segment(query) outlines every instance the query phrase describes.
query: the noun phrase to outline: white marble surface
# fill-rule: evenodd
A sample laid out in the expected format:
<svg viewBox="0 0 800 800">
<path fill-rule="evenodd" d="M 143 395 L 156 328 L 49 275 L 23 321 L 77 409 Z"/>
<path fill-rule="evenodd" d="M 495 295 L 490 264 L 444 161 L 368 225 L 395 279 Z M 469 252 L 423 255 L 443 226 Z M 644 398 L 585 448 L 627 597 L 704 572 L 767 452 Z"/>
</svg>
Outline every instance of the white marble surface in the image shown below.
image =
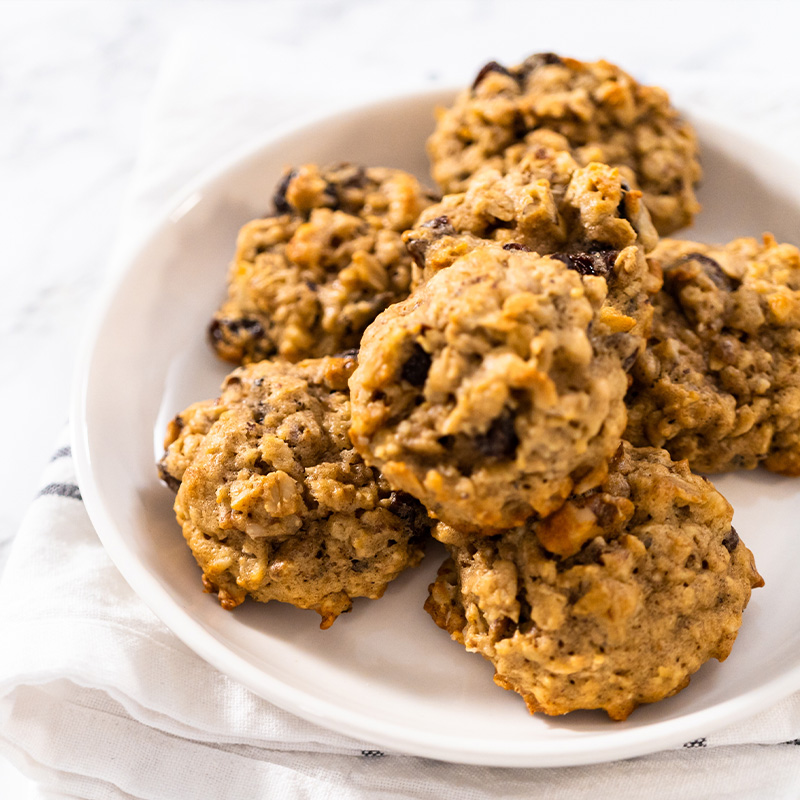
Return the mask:
<svg viewBox="0 0 800 800">
<path fill-rule="evenodd" d="M 479 64 L 491 58 L 507 61 L 547 48 L 584 58 L 609 57 L 643 78 L 668 84 L 677 103 L 692 107 L 698 82 L 719 87 L 709 111 L 729 119 L 791 153 L 800 130 L 800 82 L 795 76 L 798 5 L 791 2 L 640 2 L 488 2 L 448 0 L 277 2 L 249 0 L 114 0 L 0 0 L 0 388 L 0 418 L 4 421 L 0 467 L 0 568 L 58 431 L 66 424 L 72 373 L 87 311 L 107 270 L 139 145 L 141 126 L 161 62 L 175 36 L 191 25 L 261 33 L 264 45 L 286 42 L 303 48 L 324 86 L 325 64 L 335 62 L 344 52 L 365 70 L 376 60 L 408 70 L 410 82 L 431 73 L 464 82 Z M 24 800 L 36 796 L 35 788 L 7 764 L 0 764 L 0 796 Z M 779 108 L 759 93 L 759 85 L 784 80 L 788 87 Z M 772 104 L 769 130 L 762 123 L 764 103 Z M 313 67 L 302 80 L 313 80 Z"/>
</svg>

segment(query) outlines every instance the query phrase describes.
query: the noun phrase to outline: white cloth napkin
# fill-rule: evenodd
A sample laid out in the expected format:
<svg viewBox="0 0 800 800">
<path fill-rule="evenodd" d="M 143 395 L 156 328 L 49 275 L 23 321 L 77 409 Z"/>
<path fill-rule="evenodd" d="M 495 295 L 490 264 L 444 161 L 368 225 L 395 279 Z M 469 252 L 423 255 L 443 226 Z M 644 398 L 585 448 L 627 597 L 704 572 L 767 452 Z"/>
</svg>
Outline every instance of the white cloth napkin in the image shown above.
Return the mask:
<svg viewBox="0 0 800 800">
<path fill-rule="evenodd" d="M 39 781 L 51 797 L 164 800 L 246 798 L 333 798 L 347 800 L 416 798 L 475 800 L 494 798 L 575 798 L 794 797 L 800 790 L 800 693 L 750 720 L 712 735 L 700 730 L 681 748 L 629 761 L 561 769 L 503 769 L 459 765 L 383 752 L 370 742 L 357 742 L 303 721 L 261 699 L 206 664 L 177 640 L 132 592 L 107 557 L 83 508 L 65 435 L 44 476 L 41 492 L 27 514 L 0 582 L 2 616 L 0 662 L 0 747 L 19 767 Z M 450 75 L 429 76 L 421 66 L 402 69 L 397 49 L 373 56 L 372 68 L 354 83 L 353 62 L 328 65 L 324 93 L 317 82 L 319 63 L 303 62 L 296 47 L 271 44 L 269 56 L 247 47 L 228 49 L 217 39 L 188 34 L 173 46 L 154 96 L 120 250 L 123 254 L 168 202 L 170 194 L 200 169 L 240 143 L 318 102 L 323 93 L 332 106 L 357 93 L 358 101 L 440 80 L 464 81 L 475 59 L 463 54 Z M 685 101 L 704 102 L 713 97 L 714 75 L 705 95 L 692 74 L 683 72 L 664 80 Z M 774 120 L 800 131 L 799 103 L 776 106 Z M 762 92 L 749 111 L 761 121 L 772 100 Z M 292 64 L 289 76 L 277 66 Z"/>
</svg>

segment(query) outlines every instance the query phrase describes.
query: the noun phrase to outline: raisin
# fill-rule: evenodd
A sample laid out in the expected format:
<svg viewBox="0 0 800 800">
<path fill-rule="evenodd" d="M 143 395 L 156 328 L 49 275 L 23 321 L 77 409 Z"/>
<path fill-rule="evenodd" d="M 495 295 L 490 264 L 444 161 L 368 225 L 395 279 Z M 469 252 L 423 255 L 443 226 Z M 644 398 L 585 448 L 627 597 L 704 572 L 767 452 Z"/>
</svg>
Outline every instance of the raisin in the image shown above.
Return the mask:
<svg viewBox="0 0 800 800">
<path fill-rule="evenodd" d="M 563 60 L 557 55 L 551 52 L 545 52 L 530 56 L 515 70 L 517 73 L 517 78 L 520 83 L 531 74 L 543 66 L 547 65 L 564 64 Z"/>
<path fill-rule="evenodd" d="M 209 335 L 213 342 L 218 342 L 222 341 L 224 337 L 221 324 L 218 319 L 214 319 L 210 324 L 208 329 Z"/>
<path fill-rule="evenodd" d="M 403 365 L 401 372 L 401 378 L 414 386 L 419 387 L 424 384 L 432 362 L 431 356 L 418 343 L 414 343 L 414 349 L 410 356 Z"/>
<path fill-rule="evenodd" d="M 359 348 L 357 347 L 335 353 L 334 357 L 338 358 L 349 359 L 353 359 L 357 360 L 359 352 Z"/>
<path fill-rule="evenodd" d="M 159 462 L 158 467 L 159 477 L 172 491 L 177 492 L 181 485 L 181 481 L 167 471 L 163 462 Z"/>
<path fill-rule="evenodd" d="M 703 254 L 697 252 L 688 254 L 675 263 L 671 268 L 677 267 L 688 262 L 696 262 L 702 269 L 708 278 L 720 289 L 725 291 L 729 291 L 733 290 L 734 286 L 733 280 L 723 271 L 719 263 L 712 258 Z"/>
<path fill-rule="evenodd" d="M 509 459 L 514 455 L 519 444 L 519 440 L 515 430 L 513 413 L 507 409 L 494 420 L 486 432 L 475 437 L 473 441 L 477 450 L 484 456 L 488 458 Z"/>
<path fill-rule="evenodd" d="M 456 231 L 450 222 L 449 218 L 445 215 L 441 215 L 421 225 L 421 228 L 429 229 L 437 238 L 446 235 L 456 235 Z M 411 239 L 405 244 L 409 253 L 420 268 L 424 268 L 425 264 L 425 255 L 430 243 L 426 237 L 419 239 Z"/>
<path fill-rule="evenodd" d="M 626 207 L 626 203 L 627 191 L 623 189 L 622 195 L 617 207 L 617 214 L 620 219 L 624 220 L 628 220 Z"/>
<path fill-rule="evenodd" d="M 273 202 L 275 209 L 278 214 L 291 214 L 294 209 L 288 202 L 286 198 L 286 194 L 289 184 L 297 174 L 296 170 L 290 170 L 282 178 L 276 188 L 273 198 Z"/>
<path fill-rule="evenodd" d="M 474 91 L 489 73 L 496 72 L 512 77 L 512 73 L 505 67 L 496 61 L 490 61 L 481 68 L 474 81 L 471 88 Z"/>
<path fill-rule="evenodd" d="M 323 194 L 325 197 L 325 203 L 326 207 L 336 210 L 340 208 L 342 204 L 342 200 L 340 193 L 339 186 L 332 182 L 327 182 Z"/>
<path fill-rule="evenodd" d="M 265 475 L 271 472 L 272 470 L 269 464 L 259 455 L 256 459 L 253 465 L 253 471 L 261 475 Z"/>
<path fill-rule="evenodd" d="M 388 511 L 403 521 L 411 530 L 411 537 L 419 537 L 427 533 L 429 529 L 429 519 L 421 503 L 408 493 L 401 491 L 392 491 L 389 498 Z"/>
<path fill-rule="evenodd" d="M 530 248 L 523 244 L 515 242 L 509 242 L 502 245 L 502 249 L 508 251 L 515 251 L 532 252 L 531 248 Z"/>
<path fill-rule="evenodd" d="M 738 545 L 740 540 L 737 532 L 733 526 L 731 529 L 722 540 L 722 545 L 731 553 L 735 550 Z"/>
<path fill-rule="evenodd" d="M 619 251 L 613 250 L 598 251 L 572 254 L 564 253 L 551 254 L 549 257 L 563 262 L 566 266 L 584 276 L 598 276 L 608 278 L 611 273 Z"/>
<path fill-rule="evenodd" d="M 366 171 L 363 166 L 357 165 L 352 167 L 352 174 L 347 177 L 342 181 L 342 185 L 346 188 L 355 188 L 360 189 L 365 187 L 367 183 L 367 176 Z"/>
</svg>

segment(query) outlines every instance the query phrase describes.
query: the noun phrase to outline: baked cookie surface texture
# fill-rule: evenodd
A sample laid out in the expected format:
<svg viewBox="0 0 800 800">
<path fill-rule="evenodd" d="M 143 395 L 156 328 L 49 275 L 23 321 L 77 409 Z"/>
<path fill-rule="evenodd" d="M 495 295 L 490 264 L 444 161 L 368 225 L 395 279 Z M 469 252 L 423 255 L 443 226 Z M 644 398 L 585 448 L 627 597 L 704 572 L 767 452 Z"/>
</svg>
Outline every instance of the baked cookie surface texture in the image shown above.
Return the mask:
<svg viewBox="0 0 800 800">
<path fill-rule="evenodd" d="M 640 85 L 628 73 L 605 61 L 588 63 L 547 53 L 532 56 L 511 69 L 492 61 L 481 70 L 471 87 L 459 93 L 451 107 L 438 111 L 436 129 L 427 142 L 433 177 L 445 193 L 463 191 L 470 176 L 486 165 L 502 170 L 524 157 L 527 150 L 537 146 L 536 135 L 542 128 L 563 136 L 580 165 L 599 162 L 621 168 L 631 187 L 641 189 L 656 228 L 663 236 L 689 224 L 700 208 L 693 190 L 701 175 L 694 131 L 671 105 L 667 93 L 658 87 Z"/>
<path fill-rule="evenodd" d="M 317 611 L 322 617 L 321 628 L 329 627 L 340 613 L 350 610 L 353 597 L 379 598 L 390 581 L 422 559 L 429 518 L 414 498 L 392 490 L 377 471 L 367 466 L 349 443 L 350 407 L 346 382 L 355 365 L 353 357 L 310 359 L 296 364 L 265 361 L 237 369 L 227 377 L 218 400 L 194 404 L 169 425 L 160 472 L 177 491 L 174 510 L 186 540 L 202 571 L 205 588 L 217 595 L 223 607 L 234 608 L 248 596 L 262 602 L 277 600 Z"/>
<path fill-rule="evenodd" d="M 235 363 L 248 363 L 276 356 L 292 361 L 335 354 L 356 347 L 364 329 L 380 311 L 409 294 L 412 262 L 400 236 L 434 198 L 411 174 L 387 168 L 366 168 L 347 164 L 324 167 L 308 164 L 286 173 L 274 194 L 275 215 L 249 222 L 239 233 L 235 257 L 229 272 L 227 298 L 215 314 L 209 328 L 210 342 L 219 356 Z"/>
<path fill-rule="evenodd" d="M 435 518 L 468 528 L 501 529 L 517 525 L 533 513 L 546 514 L 556 509 L 578 484 L 601 481 L 608 458 L 613 455 L 625 424 L 624 396 L 628 381 L 619 350 L 619 326 L 630 330 L 636 321 L 603 311 L 608 285 L 603 277 L 581 275 L 557 260 L 488 244 L 467 253 L 447 269 L 440 271 L 404 301 L 389 308 L 366 330 L 359 353 L 359 367 L 351 378 L 352 408 L 351 440 L 367 462 L 378 467 L 391 485 L 418 497 Z"/>
<path fill-rule="evenodd" d="M 731 525 L 732 508 L 707 480 L 691 473 L 686 462 L 672 462 L 665 451 L 652 448 L 635 448 L 624 442 L 613 460 L 606 480 L 598 489 L 569 499 L 555 514 L 490 538 L 471 537 L 439 524 L 433 535 L 447 543 L 451 555 L 431 586 L 426 608 L 436 623 L 469 650 L 485 656 L 496 668 L 495 683 L 522 696 L 531 712 L 558 715 L 580 709 L 604 709 L 612 719 L 625 719 L 636 706 L 671 696 L 686 686 L 692 674 L 709 658 L 725 659 L 734 643 L 752 588 L 763 585 L 750 552 Z"/>
<path fill-rule="evenodd" d="M 762 242 L 745 237 L 720 246 L 664 239 L 652 254 L 664 271 L 664 288 L 654 299 L 654 323 L 648 346 L 632 370 L 634 380 L 628 400 L 630 421 L 626 435 L 635 444 L 665 447 L 676 458 L 688 458 L 694 471 L 719 472 L 763 465 L 771 471 L 800 476 L 800 252 L 791 245 L 779 244 L 769 235 Z"/>
<path fill-rule="evenodd" d="M 596 162 L 582 168 L 567 151 L 569 146 L 565 138 L 544 129 L 531 135 L 537 146 L 530 148 L 519 162 L 506 171 L 484 166 L 469 178 L 463 191 L 446 195 L 422 212 L 417 224 L 403 236 L 415 260 L 413 285 L 417 286 L 441 268 L 445 268 L 468 247 L 477 245 L 476 239 L 492 241 L 545 255 L 559 253 L 576 255 L 615 251 L 638 243 L 646 253 L 656 245 L 659 237 L 641 200 L 642 192 L 631 189 L 618 169 Z"/>
</svg>

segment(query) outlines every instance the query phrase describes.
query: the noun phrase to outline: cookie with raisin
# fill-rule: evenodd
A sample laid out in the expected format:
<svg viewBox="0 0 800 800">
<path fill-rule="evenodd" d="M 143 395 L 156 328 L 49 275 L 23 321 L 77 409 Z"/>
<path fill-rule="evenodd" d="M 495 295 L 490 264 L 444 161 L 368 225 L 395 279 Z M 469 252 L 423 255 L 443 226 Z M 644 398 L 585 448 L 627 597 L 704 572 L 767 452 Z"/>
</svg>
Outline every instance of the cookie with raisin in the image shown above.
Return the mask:
<svg viewBox="0 0 800 800">
<path fill-rule="evenodd" d="M 342 164 L 325 167 L 307 164 L 287 172 L 276 189 L 274 200 L 275 214 L 246 224 L 239 233 L 235 256 L 228 275 L 228 295 L 215 314 L 209 328 L 210 340 L 219 357 L 240 364 L 276 357 L 293 361 L 331 355 L 356 347 L 365 328 L 385 307 L 409 294 L 412 261 L 403 244 L 401 234 L 413 225 L 421 211 L 433 201 L 433 195 L 421 186 L 415 177 L 400 170 Z"/>
<path fill-rule="evenodd" d="M 549 53 L 532 55 L 520 64 L 509 68 L 493 61 L 483 67 L 470 88 L 459 93 L 451 106 L 438 110 L 435 130 L 427 142 L 433 177 L 445 193 L 462 192 L 471 176 L 487 164 L 501 170 L 523 158 L 528 150 L 536 147 L 536 136 L 540 130 L 552 131 L 565 139 L 574 158 L 582 165 L 599 162 L 620 168 L 632 188 L 640 188 L 658 233 L 665 235 L 690 224 L 699 207 L 694 188 L 701 176 L 696 136 L 692 128 L 672 106 L 667 93 L 659 87 L 642 85 L 620 68 L 606 61 L 583 62 Z"/>
<path fill-rule="evenodd" d="M 468 252 L 429 280 L 405 300 L 385 310 L 364 333 L 358 367 L 351 379 L 352 412 L 351 439 L 368 464 L 378 467 L 392 486 L 418 498 L 435 518 L 466 528 L 501 529 L 517 525 L 531 515 L 552 513 L 576 488 L 600 481 L 625 425 L 626 351 L 638 348 L 638 337 L 628 335 L 637 322 L 604 305 L 609 287 L 604 277 L 578 274 L 558 260 L 489 243 Z"/>
<path fill-rule="evenodd" d="M 322 628 L 328 628 L 340 614 L 351 609 L 355 597 L 380 598 L 391 580 L 421 560 L 429 525 L 425 511 L 414 498 L 392 489 L 376 469 L 367 466 L 349 442 L 350 405 L 347 381 L 355 366 L 354 357 L 335 357 L 293 363 L 265 361 L 239 368 L 227 376 L 218 399 L 193 405 L 177 417 L 168 428 L 160 472 L 177 491 L 174 507 L 186 541 L 203 573 L 203 584 L 229 610 L 249 597 L 261 602 L 280 601 L 320 613 Z"/>
<path fill-rule="evenodd" d="M 663 240 L 652 254 L 663 270 L 664 286 L 654 299 L 654 318 L 648 345 L 632 369 L 633 383 L 628 399 L 629 421 L 626 436 L 636 444 L 664 447 L 677 459 L 686 458 L 696 471 L 713 473 L 761 466 L 784 475 L 800 475 L 800 302 L 800 250 L 766 235 L 762 241 L 744 237 L 719 246 L 687 241 Z"/>
<path fill-rule="evenodd" d="M 708 480 L 691 473 L 685 461 L 673 462 L 664 449 L 636 448 L 623 441 L 603 483 L 593 491 L 573 496 L 555 513 L 492 537 L 473 537 L 439 524 L 433 534 L 447 544 L 450 554 L 431 587 L 426 607 L 435 622 L 468 650 L 482 655 L 494 664 L 496 684 L 520 694 L 531 712 L 558 715 L 581 709 L 604 709 L 612 719 L 623 720 L 639 705 L 672 696 L 688 684 L 691 676 L 711 657 L 723 661 L 731 651 L 753 588 L 763 585 L 752 556 L 732 525 L 732 508 Z"/>
</svg>

